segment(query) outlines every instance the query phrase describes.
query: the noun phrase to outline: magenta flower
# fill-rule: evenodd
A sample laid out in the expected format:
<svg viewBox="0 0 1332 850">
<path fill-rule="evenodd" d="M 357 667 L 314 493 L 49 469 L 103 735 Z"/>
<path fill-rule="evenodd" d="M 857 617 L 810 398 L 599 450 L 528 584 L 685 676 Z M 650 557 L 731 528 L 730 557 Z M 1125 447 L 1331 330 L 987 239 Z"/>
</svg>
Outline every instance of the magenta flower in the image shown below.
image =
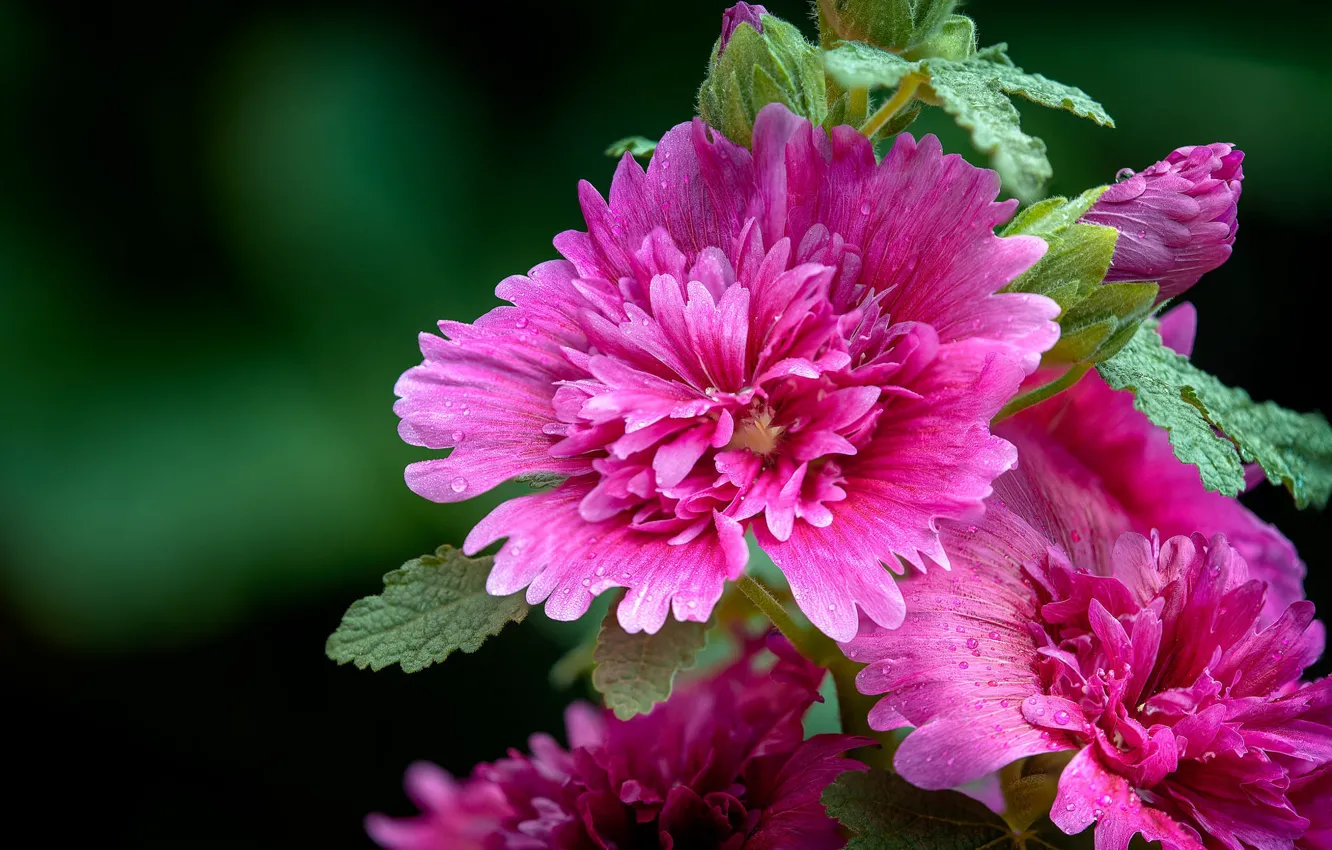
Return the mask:
<svg viewBox="0 0 1332 850">
<path fill-rule="evenodd" d="M 755 121 L 753 155 L 695 121 L 664 136 L 645 174 L 629 155 L 620 162 L 607 203 L 585 182 L 579 192 L 588 232 L 564 232 L 554 242 L 564 257 L 502 282 L 496 294 L 512 302 L 470 324 L 440 322 L 449 339 L 422 335 L 423 364 L 406 372 L 396 387 L 403 439 L 453 454 L 408 467 L 406 479 L 415 492 L 442 503 L 473 497 L 512 477 L 545 474 L 569 477 L 560 488 L 511 500 L 484 518 L 464 542 L 470 554 L 505 536 L 487 587 L 495 595 L 526 591 L 556 619 L 578 618 L 595 595 L 618 585 L 630 588 L 617 613 L 625 630 L 655 632 L 668 616 L 702 622 L 747 561 L 747 529 L 784 572 L 804 613 L 823 631 L 841 640 L 855 635 L 858 608 L 887 628 L 902 621 L 902 597 L 884 566 L 948 564 L 936 530 L 938 519 L 979 514 L 993 479 L 1016 462 L 1014 447 L 988 432 L 988 422 L 1057 337 L 1056 305 L 1044 297 L 996 292 L 1043 255 L 1044 243 L 1035 237 L 996 238 L 992 229 L 1011 215 L 1013 203 L 996 203 L 998 177 L 941 152 L 937 139 L 902 136 L 879 164 L 869 141 L 847 126 L 826 133 L 773 103 Z"/>
<path fill-rule="evenodd" d="M 1119 538 L 1108 571 L 1077 568 L 1031 524 L 1040 514 L 1011 480 L 1000 483 L 982 525 L 945 530 L 954 565 L 952 576 L 933 572 L 905 584 L 909 617 L 897 632 L 869 627 L 845 649 L 849 657 L 870 662 L 857 679 L 862 692 L 886 695 L 869 713 L 872 727 L 917 726 L 896 754 L 895 765 L 904 778 L 925 788 L 946 788 L 970 781 L 1026 755 L 1077 749 L 1061 778 L 1051 817 L 1064 831 L 1075 834 L 1095 821 L 1097 850 L 1124 850 L 1136 832 L 1170 850 L 1294 846 L 1326 804 L 1326 771 L 1332 756 L 1332 679 L 1301 685 L 1299 675 L 1321 654 L 1324 634 L 1308 601 L 1295 602 L 1266 629 L 1257 625 L 1265 590 L 1222 536 L 1173 537 L 1164 544 L 1131 532 Z"/>
<path fill-rule="evenodd" d="M 1139 173 L 1121 171 L 1126 178 L 1109 186 L 1081 221 L 1115 227 L 1120 233 L 1106 282 L 1160 281 L 1160 299 L 1176 296 L 1193 286 L 1203 274 L 1220 266 L 1230 256 L 1237 229 L 1237 205 L 1241 191 L 1243 152 L 1224 142 L 1177 149 L 1164 160 Z"/>
<path fill-rule="evenodd" d="M 1071 389 L 1004 422 L 996 432 L 1017 446 L 1022 463 L 1013 475 L 1023 480 L 1023 489 L 1043 504 L 1045 511 L 1059 521 L 1045 523 L 1041 528 L 1079 565 L 1102 573 L 1111 570 L 1114 543 L 1126 530 L 1148 535 L 1154 530 L 1166 537 L 1200 532 L 1206 535 L 1222 534 L 1247 562 L 1250 575 L 1268 585 L 1263 623 L 1274 621 L 1292 603 L 1304 598 L 1302 580 L 1306 570 L 1293 545 L 1273 526 L 1261 520 L 1235 499 L 1204 489 L 1198 469 L 1175 458 L 1167 434 L 1135 409 L 1131 393 L 1114 391 L 1093 371 Z M 1192 350 L 1197 315 L 1192 305 L 1181 304 L 1164 315 L 1159 327 L 1165 343 L 1186 356 Z"/>
<path fill-rule="evenodd" d="M 761 34 L 763 30 L 761 16 L 769 13 L 763 5 L 740 2 L 726 10 L 723 14 L 723 20 L 718 53 L 724 50 L 735 30 L 742 24 L 747 24 Z"/>
<path fill-rule="evenodd" d="M 407 773 L 407 789 L 423 814 L 402 820 L 371 814 L 366 829 L 381 846 L 398 850 L 493 850 L 504 848 L 567 850 L 658 848 L 716 848 L 720 850 L 834 850 L 845 844 L 834 821 L 827 817 L 819 799 L 824 788 L 845 770 L 865 770 L 864 764 L 840 756 L 845 750 L 873 742 L 844 735 L 818 735 L 803 741 L 802 717 L 817 696 L 824 671 L 774 641 L 778 664 L 760 671 L 754 652 L 717 674 L 684 687 L 650 713 L 624 722 L 581 703 L 567 712 L 571 752 L 543 734 L 531 738 L 531 756 L 513 750 L 506 759 L 480 766 L 461 784 L 431 765 L 415 765 Z"/>
</svg>

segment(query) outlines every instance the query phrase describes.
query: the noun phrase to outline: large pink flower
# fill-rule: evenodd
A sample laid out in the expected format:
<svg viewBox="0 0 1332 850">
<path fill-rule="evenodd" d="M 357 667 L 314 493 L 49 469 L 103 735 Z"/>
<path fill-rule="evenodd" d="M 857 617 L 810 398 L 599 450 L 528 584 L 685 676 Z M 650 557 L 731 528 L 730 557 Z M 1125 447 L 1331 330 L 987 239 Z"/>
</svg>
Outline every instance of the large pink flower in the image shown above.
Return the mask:
<svg viewBox="0 0 1332 850">
<path fill-rule="evenodd" d="M 945 530 L 954 565 L 952 576 L 935 572 L 905 583 L 908 620 L 897 632 L 869 626 L 846 649 L 848 657 L 870 662 L 857 679 L 862 692 L 886 695 L 869 714 L 875 729 L 917 726 L 896 754 L 895 766 L 907 780 L 927 788 L 947 788 L 977 778 L 1025 755 L 1077 749 L 1062 777 L 1050 817 L 1068 833 L 1079 832 L 1095 821 L 1097 850 L 1125 850 L 1136 832 L 1170 850 L 1292 847 L 1308 831 L 1325 834 L 1326 774 L 1332 755 L 1332 679 L 1301 685 L 1299 674 L 1322 653 L 1323 632 L 1308 601 L 1295 602 L 1266 629 L 1258 625 L 1265 589 L 1223 537 L 1177 536 L 1164 543 L 1130 532 L 1118 538 L 1107 570 L 1078 568 L 1020 513 L 1032 505 L 1011 479 L 1000 483 L 982 525 Z M 1310 837 L 1301 847 L 1327 846 Z"/>
<path fill-rule="evenodd" d="M 409 769 L 406 787 L 423 814 L 401 820 L 373 814 L 366 822 L 371 836 L 383 846 L 397 850 L 593 850 L 597 848 L 713 848 L 723 850 L 834 850 L 845 844 L 834 821 L 827 817 L 819 800 L 822 790 L 845 770 L 865 770 L 864 764 L 840 756 L 845 750 L 873 742 L 844 735 L 819 735 L 803 741 L 802 717 L 817 696 L 824 671 L 796 655 L 788 645 L 774 642 L 777 665 L 762 670 L 753 652 L 726 669 L 679 690 L 653 712 L 624 722 L 580 703 L 567 712 L 571 752 L 543 734 L 531 738 L 531 756 L 513 750 L 505 760 L 479 766 L 471 777 L 459 783 L 432 765 L 418 764 Z"/>
<path fill-rule="evenodd" d="M 820 629 L 842 640 L 855 634 L 858 608 L 887 628 L 902 621 L 902 598 L 885 566 L 948 564 L 936 530 L 938 519 L 978 514 L 995 478 L 1017 460 L 1012 444 L 990 435 L 987 423 L 1057 337 L 1056 305 L 1043 297 L 996 292 L 1041 257 L 1045 243 L 1033 237 L 996 238 L 992 229 L 1011 215 L 1013 203 L 996 203 L 998 177 L 941 152 L 937 139 L 901 136 L 880 164 L 867 140 L 847 126 L 828 133 L 772 104 L 757 117 L 752 155 L 695 120 L 666 134 L 645 173 L 628 155 L 620 163 L 607 202 L 585 182 L 579 192 L 588 232 L 564 232 L 554 242 L 564 257 L 502 282 L 496 293 L 511 302 L 471 324 L 441 322 L 446 339 L 423 334 L 424 364 L 405 373 L 397 387 L 403 439 L 453 454 L 407 468 L 408 485 L 426 498 L 446 502 L 469 498 L 513 477 L 540 474 L 568 476 L 562 487 L 508 501 L 483 520 L 465 540 L 470 554 L 505 536 L 487 587 L 495 595 L 521 590 L 558 620 L 577 618 L 595 595 L 619 585 L 630 589 L 617 614 L 627 631 L 656 631 L 668 615 L 701 622 L 747 562 L 747 528 L 783 570 L 803 610 Z"/>
<path fill-rule="evenodd" d="M 1209 536 L 1219 533 L 1247 560 L 1250 575 L 1268 585 L 1263 622 L 1273 621 L 1292 603 L 1304 598 L 1302 583 L 1305 568 L 1292 544 L 1273 526 L 1261 520 L 1236 500 L 1205 489 L 1197 469 L 1176 459 L 1167 434 L 1135 409 L 1132 394 L 1113 390 L 1093 371 L 1071 389 L 1004 422 L 995 432 L 1019 447 L 1020 467 L 1013 475 L 1024 480 L 1023 491 L 1040 505 L 1039 528 L 1079 564 L 1100 571 L 1110 570 L 1112 549 L 1121 532 L 1133 531 L 1146 535 L 1155 530 L 1165 537 L 1200 532 Z M 1163 316 L 1159 329 L 1166 344 L 1186 356 L 1192 350 L 1197 315 L 1191 304 L 1181 304 Z"/>
</svg>

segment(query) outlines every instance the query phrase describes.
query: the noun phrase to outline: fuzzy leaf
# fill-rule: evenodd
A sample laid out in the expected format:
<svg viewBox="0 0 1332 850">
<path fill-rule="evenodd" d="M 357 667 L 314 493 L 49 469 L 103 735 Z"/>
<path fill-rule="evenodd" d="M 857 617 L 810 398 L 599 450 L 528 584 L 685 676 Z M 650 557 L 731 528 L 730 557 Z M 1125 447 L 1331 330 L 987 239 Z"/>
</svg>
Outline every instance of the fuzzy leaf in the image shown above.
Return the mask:
<svg viewBox="0 0 1332 850">
<path fill-rule="evenodd" d="M 682 622 L 670 617 L 656 634 L 638 633 L 629 635 L 618 624 L 614 605 L 604 618 L 593 655 L 596 665 L 592 675 L 592 684 L 603 696 L 606 704 L 621 720 L 650 711 L 655 703 L 663 701 L 669 696 L 676 673 L 691 666 L 705 643 L 709 624 L 690 621 Z"/>
<path fill-rule="evenodd" d="M 1002 43 L 968 55 L 970 33 L 963 26 L 939 29 L 937 50 L 921 44 L 923 57 L 914 62 L 870 44 L 852 42 L 837 44 L 824 52 L 826 74 L 841 88 L 895 88 L 908 74 L 919 74 L 928 80 L 918 95 L 922 100 L 941 107 L 969 132 L 974 146 L 988 154 L 1008 190 L 1024 201 L 1035 201 L 1052 172 L 1043 141 L 1021 131 L 1019 114 L 1009 95 L 1019 95 L 1039 105 L 1066 110 L 1109 127 L 1114 123 L 1103 107 L 1077 88 L 1057 83 L 1037 74 L 1030 74 L 1013 64 Z"/>
<path fill-rule="evenodd" d="M 854 833 L 845 850 L 964 850 L 1022 848 L 1026 837 L 1015 835 L 1005 821 L 979 802 L 956 791 L 927 791 L 916 788 L 898 776 L 882 770 L 865 772 L 846 772 L 824 790 L 821 799 L 829 815 Z"/>
<path fill-rule="evenodd" d="M 1244 389 L 1228 387 L 1213 376 L 1190 366 L 1189 381 L 1181 393 L 1185 399 L 1201 409 L 1209 422 L 1234 442 L 1243 461 L 1258 463 L 1271 483 L 1283 486 L 1290 492 L 1299 509 L 1314 505 L 1321 509 L 1326 506 L 1332 493 L 1332 429 L 1322 414 L 1294 412 L 1271 402 L 1255 403 Z"/>
<path fill-rule="evenodd" d="M 1167 429 L 1177 458 L 1199 467 L 1206 487 L 1233 496 L 1243 488 L 1244 478 L 1240 461 L 1259 463 L 1270 482 L 1286 487 L 1300 509 L 1312 505 L 1325 507 L 1332 492 L 1332 429 L 1322 414 L 1292 412 L 1272 402 L 1255 403 L 1245 390 L 1229 387 L 1165 346 L 1153 324 L 1143 325 L 1120 353 L 1097 366 L 1111 387 L 1135 391 L 1135 406 L 1154 423 Z"/>
<path fill-rule="evenodd" d="M 441 546 L 435 554 L 414 559 L 384 576 L 385 591 L 380 595 L 366 597 L 352 604 L 326 643 L 326 655 L 340 664 L 351 662 L 359 668 L 377 670 L 398 662 L 405 672 L 415 672 L 446 659 L 453 651 L 474 652 L 486 638 L 495 635 L 510 622 L 522 622 L 529 609 L 521 593 L 499 598 L 486 594 L 485 583 L 492 565 L 492 558 L 469 559 L 450 546 Z"/>
<path fill-rule="evenodd" d="M 1096 365 L 1100 374 L 1113 389 L 1134 391 L 1134 406 L 1156 425 L 1168 430 L 1170 442 L 1177 458 L 1199 468 L 1205 488 L 1231 496 L 1237 495 L 1244 487 L 1244 473 L 1234 444 L 1216 433 L 1199 406 L 1186 398 L 1184 391 L 1201 373 L 1184 358 L 1164 345 L 1153 323 L 1143 325 L 1123 349 L 1113 357 Z"/>
<path fill-rule="evenodd" d="M 629 136 L 612 143 L 605 151 L 606 155 L 615 158 L 622 157 L 625 153 L 629 153 L 636 157 L 650 157 L 658 142 L 642 136 Z"/>
</svg>

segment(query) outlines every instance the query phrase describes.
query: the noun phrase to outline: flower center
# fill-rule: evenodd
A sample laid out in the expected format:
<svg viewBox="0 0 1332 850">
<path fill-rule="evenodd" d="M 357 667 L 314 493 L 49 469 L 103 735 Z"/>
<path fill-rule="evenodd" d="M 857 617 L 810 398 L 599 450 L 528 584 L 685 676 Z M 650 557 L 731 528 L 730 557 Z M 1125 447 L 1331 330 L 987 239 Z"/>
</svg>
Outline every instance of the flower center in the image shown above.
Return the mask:
<svg viewBox="0 0 1332 850">
<path fill-rule="evenodd" d="M 762 457 L 767 457 L 774 452 L 786 427 L 772 423 L 773 411 L 765 406 L 739 422 L 730 441 L 725 450 L 746 449 Z"/>
</svg>

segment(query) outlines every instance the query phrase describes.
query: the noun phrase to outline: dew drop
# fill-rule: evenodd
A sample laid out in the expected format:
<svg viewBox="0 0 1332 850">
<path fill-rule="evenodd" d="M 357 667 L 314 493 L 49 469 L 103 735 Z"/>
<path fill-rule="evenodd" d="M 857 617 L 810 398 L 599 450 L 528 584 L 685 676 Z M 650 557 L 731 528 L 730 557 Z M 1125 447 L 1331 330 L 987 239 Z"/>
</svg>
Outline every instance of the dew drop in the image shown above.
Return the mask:
<svg viewBox="0 0 1332 850">
<path fill-rule="evenodd" d="M 968 648 L 974 650 L 978 648 L 979 644 L 979 640 L 975 637 L 967 638 L 966 644 Z"/>
<path fill-rule="evenodd" d="M 952 652 L 956 651 L 957 648 L 955 644 L 950 644 L 948 647 L 949 651 Z"/>
<path fill-rule="evenodd" d="M 529 321 L 526 316 L 519 316 L 515 321 L 515 325 L 518 329 L 522 329 L 527 327 Z"/>
<path fill-rule="evenodd" d="M 1000 705 L 1003 709 L 1008 707 L 1010 703 L 1007 699 L 1000 701 Z"/>
<path fill-rule="evenodd" d="M 462 431 L 454 431 L 451 435 L 453 442 L 457 443 L 462 442 L 465 436 Z"/>
<path fill-rule="evenodd" d="M 997 687 L 997 683 L 998 684 L 996 680 L 990 680 L 986 683 L 988 687 Z"/>
<path fill-rule="evenodd" d="M 991 631 L 988 636 L 991 640 L 998 640 L 1000 636 L 997 631 Z"/>
<path fill-rule="evenodd" d="M 1072 541 L 1076 543 L 1081 541 L 1081 533 L 1075 530 L 1070 533 Z"/>
<path fill-rule="evenodd" d="M 583 587 L 590 587 L 591 581 L 589 578 L 585 578 L 581 581 Z"/>
<path fill-rule="evenodd" d="M 1045 715 L 1045 709 L 1039 707 L 1035 709 L 1036 716 L 1041 717 Z"/>
<path fill-rule="evenodd" d="M 605 575 L 606 570 L 605 566 L 599 566 L 596 570 L 596 576 L 600 577 Z"/>
<path fill-rule="evenodd" d="M 1108 794 L 1104 794 L 1097 800 L 1102 806 L 1109 805 L 1112 801 L 1112 797 Z"/>
<path fill-rule="evenodd" d="M 860 206 L 860 213 L 865 216 L 869 215 L 871 211 L 871 205 L 867 202 L 863 202 Z"/>
<path fill-rule="evenodd" d="M 963 661 L 958 664 L 960 669 L 967 669 L 969 665 L 967 661 Z"/>
<path fill-rule="evenodd" d="M 1115 180 L 1118 183 L 1129 179 L 1135 176 L 1136 172 L 1130 168 L 1122 168 L 1116 173 Z"/>
<path fill-rule="evenodd" d="M 456 493 L 462 493 L 467 487 L 467 481 L 462 477 L 456 477 L 451 481 L 450 488 Z"/>
<path fill-rule="evenodd" d="M 1070 716 L 1068 712 L 1063 710 L 1060 710 L 1055 713 L 1053 717 L 1054 722 L 1061 725 L 1067 724 L 1070 720 Z"/>
<path fill-rule="evenodd" d="M 1072 812 L 1075 808 L 1075 804 L 1072 803 L 1068 803 L 1065 808 L 1066 810 Z"/>
</svg>

